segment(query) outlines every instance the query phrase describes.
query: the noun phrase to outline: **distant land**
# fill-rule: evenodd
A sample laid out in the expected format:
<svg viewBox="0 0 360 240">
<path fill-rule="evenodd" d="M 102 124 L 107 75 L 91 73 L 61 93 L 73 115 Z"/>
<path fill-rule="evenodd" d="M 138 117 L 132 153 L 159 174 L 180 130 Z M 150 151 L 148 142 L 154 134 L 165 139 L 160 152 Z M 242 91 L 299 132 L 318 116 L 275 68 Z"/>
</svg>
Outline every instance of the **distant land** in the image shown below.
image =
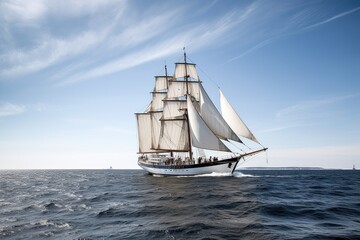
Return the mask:
<svg viewBox="0 0 360 240">
<path fill-rule="evenodd" d="M 330 170 L 330 169 L 323 168 L 319 167 L 244 167 L 242 168 L 237 169 L 240 170 Z M 335 170 L 336 169 L 331 169 L 331 170 Z"/>
</svg>

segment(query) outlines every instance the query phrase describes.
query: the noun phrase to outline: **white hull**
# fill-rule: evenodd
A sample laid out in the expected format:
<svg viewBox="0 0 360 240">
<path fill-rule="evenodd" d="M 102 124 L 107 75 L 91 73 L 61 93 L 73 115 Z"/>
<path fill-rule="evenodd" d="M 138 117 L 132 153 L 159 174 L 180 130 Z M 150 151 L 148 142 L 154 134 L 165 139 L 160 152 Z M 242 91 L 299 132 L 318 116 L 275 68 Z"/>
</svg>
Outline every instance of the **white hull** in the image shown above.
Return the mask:
<svg viewBox="0 0 360 240">
<path fill-rule="evenodd" d="M 236 167 L 238 159 L 230 161 L 220 162 L 216 164 L 210 165 L 199 165 L 201 164 L 191 166 L 187 165 L 181 166 L 163 166 L 148 164 L 144 164 L 138 161 L 138 165 L 151 174 L 160 175 L 186 176 L 197 175 L 216 173 L 221 173 L 232 174 Z"/>
</svg>

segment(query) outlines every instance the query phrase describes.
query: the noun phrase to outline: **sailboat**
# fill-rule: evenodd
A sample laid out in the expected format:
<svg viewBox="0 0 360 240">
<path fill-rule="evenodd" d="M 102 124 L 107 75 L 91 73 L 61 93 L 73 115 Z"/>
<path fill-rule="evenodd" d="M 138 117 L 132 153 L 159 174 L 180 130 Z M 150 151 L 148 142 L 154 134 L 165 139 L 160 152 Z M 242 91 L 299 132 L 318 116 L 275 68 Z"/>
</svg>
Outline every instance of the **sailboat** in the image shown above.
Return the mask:
<svg viewBox="0 0 360 240">
<path fill-rule="evenodd" d="M 175 63 L 175 70 L 173 76 L 168 76 L 166 64 L 164 76 L 155 76 L 155 86 L 151 93 L 152 100 L 144 112 L 136 113 L 139 148 L 138 165 L 150 174 L 155 175 L 171 175 L 182 176 L 218 173 L 232 174 L 241 159 L 268 150 L 263 147 L 238 115 L 220 90 L 220 98 L 221 114 L 205 91 L 197 72 L 196 64 L 187 61 L 187 57 L 184 49 L 184 61 Z M 240 137 L 244 137 L 260 145 L 262 147 L 255 150 L 243 151 L 230 150 L 229 143 L 244 144 Z"/>
</svg>

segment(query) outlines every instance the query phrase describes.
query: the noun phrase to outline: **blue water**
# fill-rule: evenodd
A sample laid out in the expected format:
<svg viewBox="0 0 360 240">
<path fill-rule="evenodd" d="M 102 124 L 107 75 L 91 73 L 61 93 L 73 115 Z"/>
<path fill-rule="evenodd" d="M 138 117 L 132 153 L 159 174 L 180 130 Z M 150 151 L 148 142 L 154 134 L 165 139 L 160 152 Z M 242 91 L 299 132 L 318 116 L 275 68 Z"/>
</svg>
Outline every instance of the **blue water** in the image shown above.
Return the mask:
<svg viewBox="0 0 360 240">
<path fill-rule="evenodd" d="M 25 171 L 0 171 L 0 239 L 258 239 L 360 239 L 360 171 L 345 170 L 309 171 L 277 171 L 271 170 L 235 172 L 235 177 L 214 175 L 202 177 L 153 177 L 140 170 L 29 170 Z"/>
</svg>

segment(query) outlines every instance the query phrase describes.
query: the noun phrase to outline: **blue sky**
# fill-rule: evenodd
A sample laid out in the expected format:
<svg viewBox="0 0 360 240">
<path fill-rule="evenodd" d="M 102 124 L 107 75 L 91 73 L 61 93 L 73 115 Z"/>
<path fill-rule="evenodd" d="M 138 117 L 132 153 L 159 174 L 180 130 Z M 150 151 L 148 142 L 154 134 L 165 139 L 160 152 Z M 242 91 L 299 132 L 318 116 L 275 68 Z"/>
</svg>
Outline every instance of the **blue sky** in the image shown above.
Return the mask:
<svg viewBox="0 0 360 240">
<path fill-rule="evenodd" d="M 72 1 L 68 0 L 56 1 L 34 0 L 30 1 L 2 0 L 0 6 L 0 169 L 35 168 L 137 168 L 137 138 L 134 112 L 143 111 L 150 99 L 150 92 L 153 86 L 153 76 L 162 74 L 165 62 L 172 74 L 174 67 L 173 63 L 182 60 L 182 48 L 186 46 L 189 59 L 199 67 L 199 75 L 211 97 L 216 98 L 218 85 L 261 143 L 269 148 L 267 162 L 265 153 L 246 162 L 241 166 L 315 166 L 331 168 L 351 168 L 353 164 L 360 166 L 360 1 L 137 1 Z"/>
</svg>

